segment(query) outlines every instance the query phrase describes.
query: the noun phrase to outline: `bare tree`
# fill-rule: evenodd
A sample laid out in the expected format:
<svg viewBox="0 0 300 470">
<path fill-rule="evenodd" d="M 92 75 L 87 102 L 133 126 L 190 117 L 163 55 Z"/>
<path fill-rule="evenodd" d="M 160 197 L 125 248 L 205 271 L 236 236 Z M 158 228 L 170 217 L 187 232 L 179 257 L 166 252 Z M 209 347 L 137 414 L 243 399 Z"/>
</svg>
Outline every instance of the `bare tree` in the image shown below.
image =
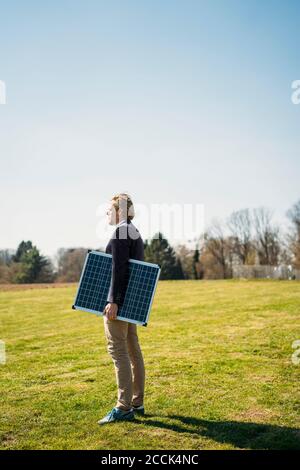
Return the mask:
<svg viewBox="0 0 300 470">
<path fill-rule="evenodd" d="M 228 220 L 228 227 L 231 233 L 232 249 L 233 253 L 238 257 L 239 261 L 243 264 L 248 264 L 250 256 L 253 250 L 252 233 L 252 219 L 251 214 L 249 209 L 245 209 L 236 211 L 231 214 Z"/>
<path fill-rule="evenodd" d="M 288 210 L 287 215 L 288 217 L 294 225 L 299 239 L 300 239 L 300 200 L 299 198 L 298 202 L 293 205 L 291 209 Z"/>
<path fill-rule="evenodd" d="M 277 265 L 279 260 L 280 252 L 280 231 L 278 226 L 272 223 L 272 218 L 273 214 L 268 208 L 261 207 L 253 210 L 253 216 L 254 226 L 256 237 L 256 248 L 260 265 Z"/>
<path fill-rule="evenodd" d="M 76 282 L 79 280 L 83 265 L 86 254 L 88 250 L 84 248 L 72 248 L 68 249 L 60 248 L 57 255 L 58 265 L 57 282 Z"/>
<path fill-rule="evenodd" d="M 4 250 L 0 250 L 0 265 L 6 265 L 8 266 L 13 260 L 14 252 L 15 254 L 14 250 L 8 249 L 2 249 Z"/>
<path fill-rule="evenodd" d="M 232 266 L 232 259 L 231 242 L 225 235 L 223 226 L 219 221 L 214 222 L 206 233 L 204 237 L 206 241 L 205 247 L 205 251 L 211 255 L 215 261 L 222 269 L 223 278 L 231 277 L 232 275 L 231 264 Z"/>
<path fill-rule="evenodd" d="M 288 211 L 287 216 L 293 225 L 292 230 L 290 234 L 288 234 L 288 243 L 290 250 L 292 254 L 293 262 L 294 266 L 299 269 L 300 267 L 300 200 L 291 207 Z"/>
<path fill-rule="evenodd" d="M 200 260 L 200 251 L 197 245 L 196 249 L 192 249 L 183 244 L 178 244 L 175 248 L 176 253 L 181 262 L 182 267 L 185 279 L 202 279 L 203 275 L 203 269 Z"/>
<path fill-rule="evenodd" d="M 178 258 L 180 259 L 185 279 L 192 279 L 193 277 L 193 251 L 183 244 L 180 244 L 175 247 L 175 251 Z"/>
<path fill-rule="evenodd" d="M 9 266 L 5 264 L 0 262 L 0 284 L 7 283 L 8 283 L 11 281 L 10 268 Z"/>
</svg>

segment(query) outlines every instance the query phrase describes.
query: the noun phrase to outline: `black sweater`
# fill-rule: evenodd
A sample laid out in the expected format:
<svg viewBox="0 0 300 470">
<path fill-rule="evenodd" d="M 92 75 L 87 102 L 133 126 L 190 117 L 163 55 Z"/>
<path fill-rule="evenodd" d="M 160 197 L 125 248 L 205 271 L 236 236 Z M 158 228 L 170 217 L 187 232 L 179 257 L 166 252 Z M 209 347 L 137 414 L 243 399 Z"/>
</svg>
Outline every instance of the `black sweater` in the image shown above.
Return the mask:
<svg viewBox="0 0 300 470">
<path fill-rule="evenodd" d="M 107 301 L 110 302 L 117 303 L 119 307 L 123 304 L 128 281 L 129 269 L 129 258 L 144 261 L 144 245 L 139 231 L 128 218 L 127 221 L 118 226 L 114 232 L 109 242 L 106 247 L 106 253 L 112 254 L 112 268 L 111 281 Z"/>
</svg>

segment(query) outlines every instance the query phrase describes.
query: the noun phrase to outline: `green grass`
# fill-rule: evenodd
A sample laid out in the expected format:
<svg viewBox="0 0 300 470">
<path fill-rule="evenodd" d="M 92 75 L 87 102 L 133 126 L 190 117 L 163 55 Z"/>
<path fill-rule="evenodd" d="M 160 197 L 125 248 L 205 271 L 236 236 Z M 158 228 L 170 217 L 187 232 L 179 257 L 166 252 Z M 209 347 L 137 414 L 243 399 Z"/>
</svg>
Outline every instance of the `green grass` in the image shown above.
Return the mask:
<svg viewBox="0 0 300 470">
<path fill-rule="evenodd" d="M 5 449 L 271 449 L 300 448 L 299 412 L 300 408 L 300 365 L 294 365 L 291 360 L 293 340 L 300 339 L 300 283 L 296 281 L 229 281 L 164 281 L 159 283 L 148 327 L 138 327 L 146 368 L 146 416 L 130 423 L 120 423 L 99 427 L 96 422 L 115 404 L 116 392 L 114 369 L 106 348 L 102 319 L 91 314 L 71 310 L 75 289 L 75 285 L 54 289 L 40 289 L 0 292 L 0 339 L 6 342 L 7 364 L 0 367 L 0 448 Z"/>
</svg>

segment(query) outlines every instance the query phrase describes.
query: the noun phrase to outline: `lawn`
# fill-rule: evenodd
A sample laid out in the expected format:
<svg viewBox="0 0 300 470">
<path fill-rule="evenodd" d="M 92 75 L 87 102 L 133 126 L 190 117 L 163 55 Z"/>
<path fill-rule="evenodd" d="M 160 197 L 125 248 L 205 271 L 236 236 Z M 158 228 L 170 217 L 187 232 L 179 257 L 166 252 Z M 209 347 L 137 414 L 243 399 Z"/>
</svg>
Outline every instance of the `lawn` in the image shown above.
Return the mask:
<svg viewBox="0 0 300 470">
<path fill-rule="evenodd" d="M 222 281 L 159 281 L 148 327 L 138 327 L 146 368 L 146 416 L 130 423 L 120 423 L 99 427 L 96 422 L 115 404 L 116 392 L 114 368 L 106 349 L 102 317 L 71 310 L 76 288 L 75 284 L 57 288 L 13 289 L 0 291 L 0 339 L 6 343 L 7 363 L 0 366 L 0 449 L 275 449 L 300 448 L 300 366 L 292 363 L 292 343 L 300 337 L 300 282 L 263 280 L 259 281 L 226 280 Z"/>
</svg>

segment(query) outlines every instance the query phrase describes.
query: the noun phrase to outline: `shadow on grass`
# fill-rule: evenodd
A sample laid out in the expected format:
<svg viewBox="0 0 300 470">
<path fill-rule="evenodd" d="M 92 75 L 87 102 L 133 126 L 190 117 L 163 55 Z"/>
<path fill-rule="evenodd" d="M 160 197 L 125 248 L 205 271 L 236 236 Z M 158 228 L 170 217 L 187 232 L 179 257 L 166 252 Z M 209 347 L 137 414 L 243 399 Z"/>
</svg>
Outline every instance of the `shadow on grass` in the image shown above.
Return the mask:
<svg viewBox="0 0 300 470">
<path fill-rule="evenodd" d="M 226 421 L 213 421 L 178 415 L 161 415 L 161 416 L 146 414 L 143 420 L 136 420 L 136 423 L 171 430 L 180 433 L 187 433 L 210 439 L 220 443 L 227 443 L 241 449 L 266 449 L 270 450 L 289 449 L 300 449 L 300 430 L 298 429 L 281 426 L 248 422 Z M 165 420 L 173 420 L 175 423 L 170 423 Z"/>
</svg>

